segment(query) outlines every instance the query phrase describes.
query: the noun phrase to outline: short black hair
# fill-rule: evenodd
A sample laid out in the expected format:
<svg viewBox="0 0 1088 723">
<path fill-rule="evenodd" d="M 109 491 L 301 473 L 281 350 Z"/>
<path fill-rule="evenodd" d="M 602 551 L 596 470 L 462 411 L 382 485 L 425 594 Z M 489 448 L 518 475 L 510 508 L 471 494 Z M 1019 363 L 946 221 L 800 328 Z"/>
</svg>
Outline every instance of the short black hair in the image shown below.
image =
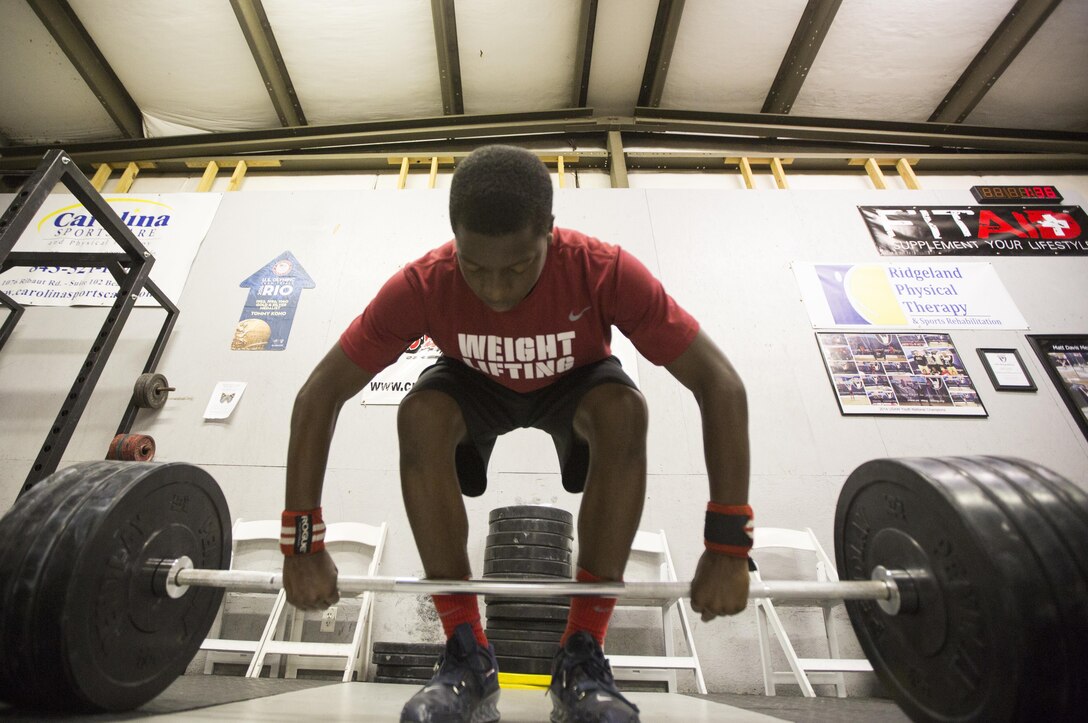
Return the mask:
<svg viewBox="0 0 1088 723">
<path fill-rule="evenodd" d="M 550 174 L 541 160 L 534 154 L 524 149 L 506 145 L 488 145 L 475 150 L 458 165 L 451 182 L 449 210 L 451 225 L 455 232 L 460 228 L 482 234 L 502 234 L 516 232 L 529 227 L 543 234 L 551 230 L 553 189 Z"/>
</svg>

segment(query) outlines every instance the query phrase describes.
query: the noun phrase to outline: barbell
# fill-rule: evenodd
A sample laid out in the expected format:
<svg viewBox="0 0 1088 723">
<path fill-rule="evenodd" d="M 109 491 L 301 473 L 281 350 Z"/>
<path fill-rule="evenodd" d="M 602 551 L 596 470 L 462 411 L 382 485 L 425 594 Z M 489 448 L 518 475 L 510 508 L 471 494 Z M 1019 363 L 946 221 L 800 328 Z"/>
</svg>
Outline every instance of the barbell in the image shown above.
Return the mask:
<svg viewBox="0 0 1088 723">
<path fill-rule="evenodd" d="M 597 596 L 621 599 L 657 600 L 667 602 L 691 597 L 691 582 L 644 581 L 583 583 L 559 580 L 505 580 L 501 579 L 443 580 L 402 577 L 338 576 L 337 585 L 339 593 L 353 595 L 365 593 L 450 594 L 466 593 L 524 598 L 546 598 L 560 596 Z M 771 598 L 782 601 L 815 600 L 880 600 L 891 614 L 914 611 L 902 605 L 903 598 L 913 602 L 913 580 L 906 571 L 890 571 L 878 566 L 871 581 L 822 582 L 814 581 L 751 581 L 748 599 Z M 231 591 L 276 593 L 283 587 L 281 574 L 269 572 L 197 569 L 188 557 L 176 559 L 152 559 L 146 566 L 153 587 L 157 593 L 177 598 L 185 594 L 190 586 L 218 588 Z"/>
<path fill-rule="evenodd" d="M 843 600 L 862 648 L 897 703 L 915 720 L 1072 720 L 1088 708 L 1088 494 L 1046 468 L 1024 460 L 991 457 L 878 459 L 862 465 L 847 478 L 837 504 L 834 535 L 839 582 L 752 581 L 750 598 Z M 230 571 L 230 516 L 221 490 L 208 473 L 187 463 L 91 462 L 70 466 L 34 486 L 0 521 L 0 700 L 31 710 L 121 711 L 137 708 L 157 695 L 187 668 L 214 621 L 224 589 L 275 592 L 282 586 L 279 574 Z M 622 598 L 676 599 L 690 597 L 690 583 L 590 583 L 494 580 L 450 581 L 342 576 L 338 582 L 342 593 L 457 593 L 543 597 L 590 594 Z"/>
</svg>

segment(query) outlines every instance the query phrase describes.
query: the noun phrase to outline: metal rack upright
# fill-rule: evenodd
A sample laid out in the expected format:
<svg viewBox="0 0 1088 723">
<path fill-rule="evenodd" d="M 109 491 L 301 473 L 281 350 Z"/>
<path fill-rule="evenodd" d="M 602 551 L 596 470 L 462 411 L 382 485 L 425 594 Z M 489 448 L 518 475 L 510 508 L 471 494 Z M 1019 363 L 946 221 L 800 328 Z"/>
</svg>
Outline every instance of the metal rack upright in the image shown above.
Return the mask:
<svg viewBox="0 0 1088 723">
<path fill-rule="evenodd" d="M 60 266 L 80 268 L 106 267 L 121 288 L 40 449 L 19 495 L 56 470 L 87 403 L 141 291 L 146 289 L 167 315 L 144 367 L 144 373 L 153 372 L 161 357 L 179 310 L 148 276 L 155 259 L 63 150 L 51 150 L 46 152 L 39 166 L 16 192 L 15 198 L 0 218 L 0 274 L 13 267 Z M 34 216 L 59 181 L 67 188 L 120 247 L 121 252 L 17 252 L 13 249 Z M 0 303 L 11 311 L 0 330 L 0 349 L 4 345 L 22 316 L 25 308 L 9 296 L 0 292 Z M 120 435 L 129 431 L 139 409 L 131 398 L 117 430 Z"/>
</svg>

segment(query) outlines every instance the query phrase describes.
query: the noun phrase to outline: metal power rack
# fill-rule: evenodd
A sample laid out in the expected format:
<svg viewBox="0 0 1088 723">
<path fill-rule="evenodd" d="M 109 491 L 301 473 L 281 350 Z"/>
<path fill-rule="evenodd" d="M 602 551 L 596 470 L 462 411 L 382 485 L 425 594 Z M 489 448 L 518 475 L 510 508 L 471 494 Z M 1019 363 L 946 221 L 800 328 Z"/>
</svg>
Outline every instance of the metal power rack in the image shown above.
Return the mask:
<svg viewBox="0 0 1088 723">
<path fill-rule="evenodd" d="M 78 422 L 141 291 L 145 288 L 168 314 L 144 367 L 145 374 L 155 370 L 174 325 L 179 310 L 148 277 L 155 259 L 90 183 L 67 154 L 59 150 L 50 150 L 27 180 L 16 192 L 16 197 L 0 218 L 0 274 L 14 267 L 47 265 L 83 268 L 105 267 L 119 284 L 118 295 L 76 377 L 20 491 L 20 495 L 56 470 Z M 13 252 L 13 248 L 58 181 L 68 189 L 121 248 L 122 252 Z M 0 303 L 11 311 L 0 330 L 1 349 L 25 311 L 22 305 L 0 291 Z M 129 431 L 139 409 L 131 398 L 116 433 L 123 434 Z"/>
</svg>

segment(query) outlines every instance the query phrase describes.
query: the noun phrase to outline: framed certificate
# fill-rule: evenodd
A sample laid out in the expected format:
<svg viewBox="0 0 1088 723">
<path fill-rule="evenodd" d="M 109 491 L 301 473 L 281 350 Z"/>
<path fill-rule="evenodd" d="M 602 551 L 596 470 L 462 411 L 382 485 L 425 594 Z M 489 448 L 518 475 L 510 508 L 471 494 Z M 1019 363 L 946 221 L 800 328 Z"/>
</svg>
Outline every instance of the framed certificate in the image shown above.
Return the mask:
<svg viewBox="0 0 1088 723">
<path fill-rule="evenodd" d="M 996 391 L 1011 391 L 1036 392 L 1037 388 L 1025 366 L 1016 348 L 978 348 L 977 351 L 989 378 Z"/>
</svg>

